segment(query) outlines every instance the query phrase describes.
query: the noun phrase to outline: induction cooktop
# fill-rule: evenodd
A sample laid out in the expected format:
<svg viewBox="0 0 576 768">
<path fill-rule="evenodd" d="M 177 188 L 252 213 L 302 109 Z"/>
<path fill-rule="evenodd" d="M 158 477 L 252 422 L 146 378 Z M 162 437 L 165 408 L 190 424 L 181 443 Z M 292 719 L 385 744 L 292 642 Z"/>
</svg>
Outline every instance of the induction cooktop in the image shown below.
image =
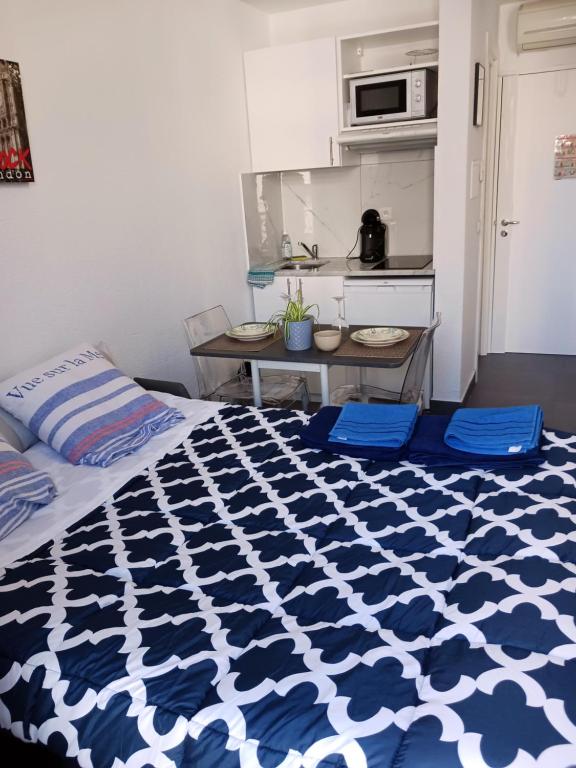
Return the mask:
<svg viewBox="0 0 576 768">
<path fill-rule="evenodd" d="M 358 267 L 361 271 L 384 270 L 413 270 L 422 269 L 428 265 L 432 260 L 432 255 L 400 255 L 398 256 L 389 256 L 379 262 L 365 263 L 360 262 Z"/>
</svg>

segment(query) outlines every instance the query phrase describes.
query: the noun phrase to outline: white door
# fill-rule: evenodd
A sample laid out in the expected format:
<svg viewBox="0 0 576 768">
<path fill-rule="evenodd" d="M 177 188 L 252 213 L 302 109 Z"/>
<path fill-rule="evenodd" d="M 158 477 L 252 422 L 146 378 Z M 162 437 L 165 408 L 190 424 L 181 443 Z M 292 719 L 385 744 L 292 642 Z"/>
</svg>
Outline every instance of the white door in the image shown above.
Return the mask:
<svg viewBox="0 0 576 768">
<path fill-rule="evenodd" d="M 314 40 L 250 51 L 245 53 L 245 74 L 252 159 L 252 168 L 254 172 L 325 167 L 339 163 L 333 139 L 338 133 L 338 111 L 336 45 L 334 37 Z"/>
<path fill-rule="evenodd" d="M 555 354 L 576 354 L 576 178 L 561 180 L 554 179 L 555 140 L 559 135 L 576 134 L 576 70 L 561 71 L 503 77 L 503 87 L 495 258 L 492 351 Z"/>
</svg>

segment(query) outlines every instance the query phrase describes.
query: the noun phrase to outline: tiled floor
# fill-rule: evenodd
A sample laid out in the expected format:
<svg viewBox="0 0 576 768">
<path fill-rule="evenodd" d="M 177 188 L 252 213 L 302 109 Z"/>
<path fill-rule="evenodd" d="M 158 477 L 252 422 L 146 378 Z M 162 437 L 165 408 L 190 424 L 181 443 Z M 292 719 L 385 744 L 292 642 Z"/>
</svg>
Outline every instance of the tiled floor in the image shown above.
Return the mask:
<svg viewBox="0 0 576 768">
<path fill-rule="evenodd" d="M 507 353 L 488 355 L 480 358 L 478 380 L 465 405 L 472 407 L 483 407 L 520 405 L 536 403 L 543 407 L 546 427 L 576 433 L 576 356 L 539 355 Z"/>
</svg>

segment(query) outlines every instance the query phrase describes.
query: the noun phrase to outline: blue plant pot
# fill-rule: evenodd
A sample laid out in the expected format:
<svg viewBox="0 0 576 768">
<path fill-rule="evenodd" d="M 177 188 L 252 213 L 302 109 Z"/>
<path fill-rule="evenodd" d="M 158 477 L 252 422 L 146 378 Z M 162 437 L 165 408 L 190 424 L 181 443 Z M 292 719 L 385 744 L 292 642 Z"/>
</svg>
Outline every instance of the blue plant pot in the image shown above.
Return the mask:
<svg viewBox="0 0 576 768">
<path fill-rule="evenodd" d="M 286 349 L 292 351 L 301 351 L 311 349 L 312 345 L 313 317 L 307 317 L 304 321 L 285 323 L 284 328 L 284 339 Z"/>
</svg>

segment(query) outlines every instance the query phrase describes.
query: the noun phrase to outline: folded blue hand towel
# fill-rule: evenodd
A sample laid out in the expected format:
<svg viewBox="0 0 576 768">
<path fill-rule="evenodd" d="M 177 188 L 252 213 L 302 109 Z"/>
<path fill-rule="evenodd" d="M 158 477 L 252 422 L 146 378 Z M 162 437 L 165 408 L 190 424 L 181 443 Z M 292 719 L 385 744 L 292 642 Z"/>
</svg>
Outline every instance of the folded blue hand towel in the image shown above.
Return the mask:
<svg viewBox="0 0 576 768">
<path fill-rule="evenodd" d="M 446 430 L 444 440 L 450 447 L 463 451 L 499 456 L 523 454 L 537 447 L 540 441 L 543 422 L 543 412 L 539 405 L 503 408 L 464 408 L 455 412 Z"/>
<path fill-rule="evenodd" d="M 248 270 L 247 279 L 247 283 L 252 286 L 259 288 L 264 288 L 274 282 L 275 272 L 274 270 L 254 269 Z"/>
<path fill-rule="evenodd" d="M 310 420 L 307 426 L 300 432 L 300 440 L 308 447 L 327 451 L 331 453 L 357 458 L 392 462 L 399 461 L 404 454 L 406 448 L 389 448 L 365 445 L 355 445 L 330 441 L 329 435 L 340 414 L 342 409 L 336 406 L 327 406 L 320 409 Z"/>
<path fill-rule="evenodd" d="M 339 417 L 330 433 L 330 441 L 359 445 L 367 445 L 390 448 L 399 448 L 407 443 L 412 434 L 418 415 L 418 405 L 381 405 L 357 403 L 349 403 L 344 405 Z"/>
<path fill-rule="evenodd" d="M 544 461 L 539 445 L 523 454 L 509 454 L 502 456 L 478 453 L 468 453 L 452 448 L 443 441 L 451 416 L 424 415 L 419 418 L 409 445 L 406 457 L 410 462 L 431 467 L 473 467 L 485 469 L 509 468 L 537 464 Z"/>
</svg>

